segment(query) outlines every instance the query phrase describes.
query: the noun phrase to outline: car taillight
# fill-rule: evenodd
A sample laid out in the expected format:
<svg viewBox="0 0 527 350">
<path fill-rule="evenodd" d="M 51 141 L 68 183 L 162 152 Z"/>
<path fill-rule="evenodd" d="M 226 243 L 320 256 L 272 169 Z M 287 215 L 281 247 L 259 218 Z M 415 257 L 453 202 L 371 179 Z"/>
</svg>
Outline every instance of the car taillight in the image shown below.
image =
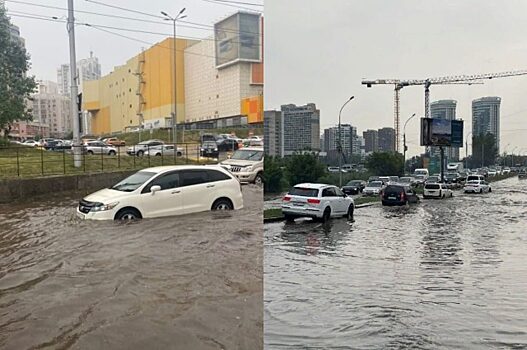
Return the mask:
<svg viewBox="0 0 527 350">
<path fill-rule="evenodd" d="M 405 195 L 404 192 L 401 192 L 400 196 L 401 200 L 404 200 L 405 199 Z"/>
<path fill-rule="evenodd" d="M 292 198 L 288 196 L 284 196 L 282 200 L 287 202 L 288 201 L 292 200 L 290 199 Z"/>
<path fill-rule="evenodd" d="M 311 199 L 311 198 L 307 200 L 308 203 L 313 204 L 319 204 L 320 202 L 320 200 L 318 199 Z"/>
</svg>

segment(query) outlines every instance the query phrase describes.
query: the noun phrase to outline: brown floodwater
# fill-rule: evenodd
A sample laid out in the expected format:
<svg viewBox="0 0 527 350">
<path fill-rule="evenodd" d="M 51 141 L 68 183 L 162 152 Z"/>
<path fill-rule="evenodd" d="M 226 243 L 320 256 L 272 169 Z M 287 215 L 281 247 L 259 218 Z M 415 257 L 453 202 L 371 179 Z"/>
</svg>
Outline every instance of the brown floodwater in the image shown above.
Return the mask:
<svg viewBox="0 0 527 350">
<path fill-rule="evenodd" d="M 130 223 L 81 221 L 75 217 L 75 207 L 82 194 L 70 194 L 9 205 L 0 206 L 0 348 L 12 349 L 260 349 L 263 345 L 262 190 L 254 186 L 243 186 L 245 209 L 239 211 L 215 213 L 209 212 L 185 216 L 143 220 Z"/>
</svg>

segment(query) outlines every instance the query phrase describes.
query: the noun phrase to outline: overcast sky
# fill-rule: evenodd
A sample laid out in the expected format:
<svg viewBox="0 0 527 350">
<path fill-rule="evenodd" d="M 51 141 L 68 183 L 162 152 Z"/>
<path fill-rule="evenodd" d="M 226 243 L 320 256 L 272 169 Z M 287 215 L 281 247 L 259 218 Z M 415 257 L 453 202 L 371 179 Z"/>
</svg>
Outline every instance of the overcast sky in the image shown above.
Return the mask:
<svg viewBox="0 0 527 350">
<path fill-rule="evenodd" d="M 68 38 L 65 24 L 32 19 L 22 18 L 14 15 L 22 13 L 35 14 L 41 16 L 66 18 L 67 11 L 39 7 L 22 4 L 17 1 L 66 8 L 68 0 L 18 0 L 14 2 L 6 0 L 6 6 L 12 17 L 12 22 L 20 27 L 21 35 L 26 39 L 26 48 L 31 56 L 32 72 L 38 79 L 44 79 L 56 81 L 56 69 L 63 63 L 69 63 L 69 53 Z M 103 74 L 109 73 L 114 66 L 123 64 L 128 59 L 140 52 L 141 48 L 150 46 L 84 26 L 76 26 L 77 50 L 77 60 L 88 57 L 91 50 L 98 57 L 102 66 Z M 235 7 L 212 3 L 202 0 L 96 0 L 99 2 L 157 15 L 164 11 L 174 16 L 185 6 L 187 17 L 183 20 L 203 24 L 212 25 L 219 20 L 237 11 Z M 76 18 L 79 22 L 131 29 L 160 32 L 172 36 L 172 22 L 148 23 L 138 21 L 118 19 L 83 13 L 77 13 Z M 75 9 L 156 21 L 159 19 L 110 8 L 83 0 L 75 0 Z M 213 35 L 213 30 L 196 29 L 179 26 L 177 36 L 189 36 L 201 38 Z M 156 35 L 109 30 L 147 42 L 155 43 L 164 39 L 165 35 Z M 262 3 L 262 0 L 255 0 L 254 3 Z M 261 6 L 253 8 L 257 10 L 262 10 Z"/>
<path fill-rule="evenodd" d="M 356 99 L 346 106 L 342 114 L 342 122 L 357 126 L 359 133 L 369 128 L 393 127 L 393 85 L 378 85 L 369 89 L 360 84 L 362 79 L 391 78 L 408 79 L 497 72 L 512 70 L 527 69 L 527 1 L 453 0 L 433 1 L 411 0 L 384 1 L 378 0 L 359 1 L 351 0 L 265 0 L 265 34 L 266 66 L 265 109 L 279 109 L 281 104 L 289 103 L 302 104 L 313 102 L 321 109 L 321 129 L 337 124 L 339 107 L 353 94 Z M 486 81 L 484 85 L 437 85 L 431 87 L 431 101 L 442 99 L 458 100 L 457 115 L 465 120 L 465 133 L 471 130 L 471 100 L 484 96 L 502 96 L 501 115 L 501 149 L 527 151 L 527 75 Z M 414 113 L 422 117 L 424 113 L 424 88 L 420 86 L 404 88 L 401 92 L 401 125 Z M 407 126 L 407 140 L 410 155 L 421 153 L 424 149 L 419 146 L 419 121 L 415 118 Z"/>
</svg>

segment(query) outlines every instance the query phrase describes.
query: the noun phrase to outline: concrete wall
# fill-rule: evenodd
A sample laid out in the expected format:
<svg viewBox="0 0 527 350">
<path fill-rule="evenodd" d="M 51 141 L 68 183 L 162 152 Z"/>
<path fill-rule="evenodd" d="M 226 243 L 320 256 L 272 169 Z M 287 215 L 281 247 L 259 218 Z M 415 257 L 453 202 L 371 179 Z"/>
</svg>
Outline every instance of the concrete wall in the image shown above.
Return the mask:
<svg viewBox="0 0 527 350">
<path fill-rule="evenodd" d="M 96 191 L 100 189 L 110 187 L 138 170 L 123 171 L 106 173 L 99 173 L 59 176 L 46 177 L 42 178 L 12 179 L 0 180 L 0 203 L 8 203 L 17 201 L 30 199 L 32 197 L 69 191 Z"/>
</svg>

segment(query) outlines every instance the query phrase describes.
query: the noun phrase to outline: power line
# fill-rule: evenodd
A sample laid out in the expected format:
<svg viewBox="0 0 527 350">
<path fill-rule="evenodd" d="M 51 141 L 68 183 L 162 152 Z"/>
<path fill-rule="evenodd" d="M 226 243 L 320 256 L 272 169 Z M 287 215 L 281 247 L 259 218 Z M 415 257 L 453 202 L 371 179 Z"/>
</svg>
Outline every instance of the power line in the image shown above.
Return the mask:
<svg viewBox="0 0 527 350">
<path fill-rule="evenodd" d="M 112 8 L 137 14 L 139 14 L 150 17 L 161 19 L 163 20 L 164 18 L 163 16 L 157 15 L 152 14 L 136 10 L 134 10 L 117 6 L 108 4 L 93 0 L 86 0 L 84 1 Z"/>
<path fill-rule="evenodd" d="M 169 33 L 158 32 L 136 29 L 118 27 L 102 25 L 77 21 L 76 23 L 79 25 L 88 25 L 93 27 L 97 27 L 122 31 L 137 33 L 149 34 L 162 36 L 166 37 L 170 37 L 173 35 Z M 208 41 L 212 41 L 216 42 L 216 38 L 203 38 L 188 36 L 178 36 L 179 38 L 191 40 Z M 27 17 L 30 18 L 39 19 L 45 16 L 30 14 L 30 13 L 17 12 L 23 15 L 19 15 L 13 14 L 15 16 L 20 16 L 24 15 L 29 16 L 41 16 L 39 17 Z M 243 43 L 239 41 L 232 41 L 232 43 L 239 44 Z M 252 44 L 255 46 L 261 47 L 261 44 Z M 11 11 L 8 13 L 16 12 L 18 11 Z"/>
<path fill-rule="evenodd" d="M 202 0 L 202 1 L 218 5 L 221 5 L 235 8 L 240 9 L 261 13 L 261 11 L 256 10 L 252 8 L 243 7 L 236 5 L 231 4 L 226 2 L 221 2 L 210 0 Z"/>
<path fill-rule="evenodd" d="M 164 21 L 157 21 L 138 18 L 123 16 L 102 13 L 90 11 L 80 10 L 75 10 L 74 13 L 81 13 L 113 18 L 136 21 L 146 23 L 161 24 L 169 26 L 173 25 Z M 201 30 L 213 31 L 215 26 L 203 24 L 195 22 L 183 21 L 179 21 L 177 22 L 187 23 L 187 25 L 183 24 L 177 24 L 178 27 L 182 27 Z M 29 2 L 17 0 L 5 0 L 3 1 L 19 4 L 38 7 L 59 10 L 63 10 L 67 11 L 67 8 L 56 6 L 37 4 Z M 226 32 L 255 34 L 254 32 L 240 31 L 233 30 L 229 29 L 222 29 Z"/>
<path fill-rule="evenodd" d="M 214 0 L 217 2 L 222 2 L 227 3 L 238 4 L 254 6 L 264 7 L 264 5 L 263 4 L 255 3 L 251 3 L 238 1 L 228 0 Z"/>
</svg>

